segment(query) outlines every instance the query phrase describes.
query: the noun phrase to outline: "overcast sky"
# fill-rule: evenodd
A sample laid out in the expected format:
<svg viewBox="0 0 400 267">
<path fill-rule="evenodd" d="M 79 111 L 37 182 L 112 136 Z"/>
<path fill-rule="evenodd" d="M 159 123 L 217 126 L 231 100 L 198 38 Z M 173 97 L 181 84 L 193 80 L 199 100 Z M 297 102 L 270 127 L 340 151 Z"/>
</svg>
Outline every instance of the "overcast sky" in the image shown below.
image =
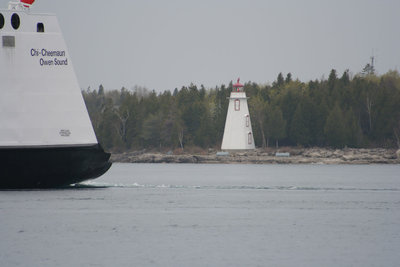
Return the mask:
<svg viewBox="0 0 400 267">
<path fill-rule="evenodd" d="M 272 83 L 280 71 L 284 74 L 291 72 L 293 77 L 305 81 L 327 77 L 333 67 L 341 75 L 347 68 L 354 74 L 360 72 L 373 54 L 376 58 L 376 70 L 381 74 L 400 67 L 400 0 L 394 0 L 242 0 L 168 0 L 121 0 L 117 1 L 93 0 L 78 1 L 36 0 L 32 12 L 57 13 L 81 88 L 97 88 L 101 83 L 108 89 L 131 88 L 137 84 L 157 91 L 172 90 L 192 83 L 209 87 L 228 83 L 240 76 L 243 82 Z M 9 1 L 0 0 L 4 8 Z"/>
</svg>

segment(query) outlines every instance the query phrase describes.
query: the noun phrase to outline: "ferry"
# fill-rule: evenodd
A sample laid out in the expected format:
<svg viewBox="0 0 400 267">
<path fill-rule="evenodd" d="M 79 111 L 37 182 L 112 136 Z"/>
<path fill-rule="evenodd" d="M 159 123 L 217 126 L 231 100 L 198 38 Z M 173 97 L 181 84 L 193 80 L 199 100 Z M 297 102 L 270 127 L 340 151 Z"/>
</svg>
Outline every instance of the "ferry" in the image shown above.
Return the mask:
<svg viewBox="0 0 400 267">
<path fill-rule="evenodd" d="M 0 9 L 0 188 L 4 189 L 23 188 L 45 188 L 66 186 L 102 176 L 111 166 L 110 154 L 105 152 L 98 142 L 86 108 L 79 84 L 56 16 L 51 14 L 31 14 L 31 7 L 35 0 L 21 0 L 8 3 L 8 9 Z"/>
</svg>

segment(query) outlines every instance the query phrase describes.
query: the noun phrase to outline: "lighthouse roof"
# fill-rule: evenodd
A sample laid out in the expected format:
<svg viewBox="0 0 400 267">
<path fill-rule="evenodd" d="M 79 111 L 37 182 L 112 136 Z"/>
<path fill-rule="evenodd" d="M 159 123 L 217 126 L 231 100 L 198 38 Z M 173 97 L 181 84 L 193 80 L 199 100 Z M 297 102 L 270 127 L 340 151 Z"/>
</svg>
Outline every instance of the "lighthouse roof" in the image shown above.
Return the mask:
<svg viewBox="0 0 400 267">
<path fill-rule="evenodd" d="M 244 86 L 240 83 L 240 78 L 238 78 L 237 83 L 233 84 L 233 87 L 237 88 L 242 87 Z"/>
</svg>

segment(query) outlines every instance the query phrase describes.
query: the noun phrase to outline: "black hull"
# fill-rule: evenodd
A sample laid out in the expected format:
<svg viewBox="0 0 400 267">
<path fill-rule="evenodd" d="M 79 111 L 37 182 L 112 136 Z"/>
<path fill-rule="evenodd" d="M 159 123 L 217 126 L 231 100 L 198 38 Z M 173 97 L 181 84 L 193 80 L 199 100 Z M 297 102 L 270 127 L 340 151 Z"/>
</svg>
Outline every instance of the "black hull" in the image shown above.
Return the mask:
<svg viewBox="0 0 400 267">
<path fill-rule="evenodd" d="M 99 177 L 103 174 L 111 167 L 111 163 L 109 162 L 110 154 L 105 152 L 99 145 L 89 145 L 91 146 L 44 148 L 0 148 L 0 188 L 5 189 L 32 188 L 45 188 L 60 187 Z"/>
</svg>

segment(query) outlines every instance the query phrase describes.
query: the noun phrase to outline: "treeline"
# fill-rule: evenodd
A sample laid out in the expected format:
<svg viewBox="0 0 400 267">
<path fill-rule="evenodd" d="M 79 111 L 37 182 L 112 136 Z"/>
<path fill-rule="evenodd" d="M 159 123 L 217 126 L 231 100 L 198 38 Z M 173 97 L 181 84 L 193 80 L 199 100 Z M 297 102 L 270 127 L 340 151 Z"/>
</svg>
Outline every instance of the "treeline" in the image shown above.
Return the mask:
<svg viewBox="0 0 400 267">
<path fill-rule="evenodd" d="M 284 145 L 289 146 L 326 146 L 338 148 L 349 147 L 400 147 L 400 74 L 395 70 L 379 76 L 371 73 L 359 74 L 352 78 L 347 70 L 340 76 L 332 69 L 328 78 L 304 83 L 298 80 L 292 80 L 292 76 L 289 72 L 285 77 L 280 73 L 272 85 L 263 85 L 249 82 L 244 85 L 249 101 L 249 107 L 256 146 L 261 147 Z M 139 150 L 144 148 L 171 149 L 183 149 L 188 147 L 219 148 L 222 140 L 229 96 L 232 89 L 232 82 L 227 86 L 223 85 L 210 89 L 194 85 L 160 93 L 137 87 L 132 90 L 125 89 L 109 91 L 100 86 L 98 90 L 87 90 L 82 92 L 98 139 L 106 150 L 115 151 Z"/>
</svg>

